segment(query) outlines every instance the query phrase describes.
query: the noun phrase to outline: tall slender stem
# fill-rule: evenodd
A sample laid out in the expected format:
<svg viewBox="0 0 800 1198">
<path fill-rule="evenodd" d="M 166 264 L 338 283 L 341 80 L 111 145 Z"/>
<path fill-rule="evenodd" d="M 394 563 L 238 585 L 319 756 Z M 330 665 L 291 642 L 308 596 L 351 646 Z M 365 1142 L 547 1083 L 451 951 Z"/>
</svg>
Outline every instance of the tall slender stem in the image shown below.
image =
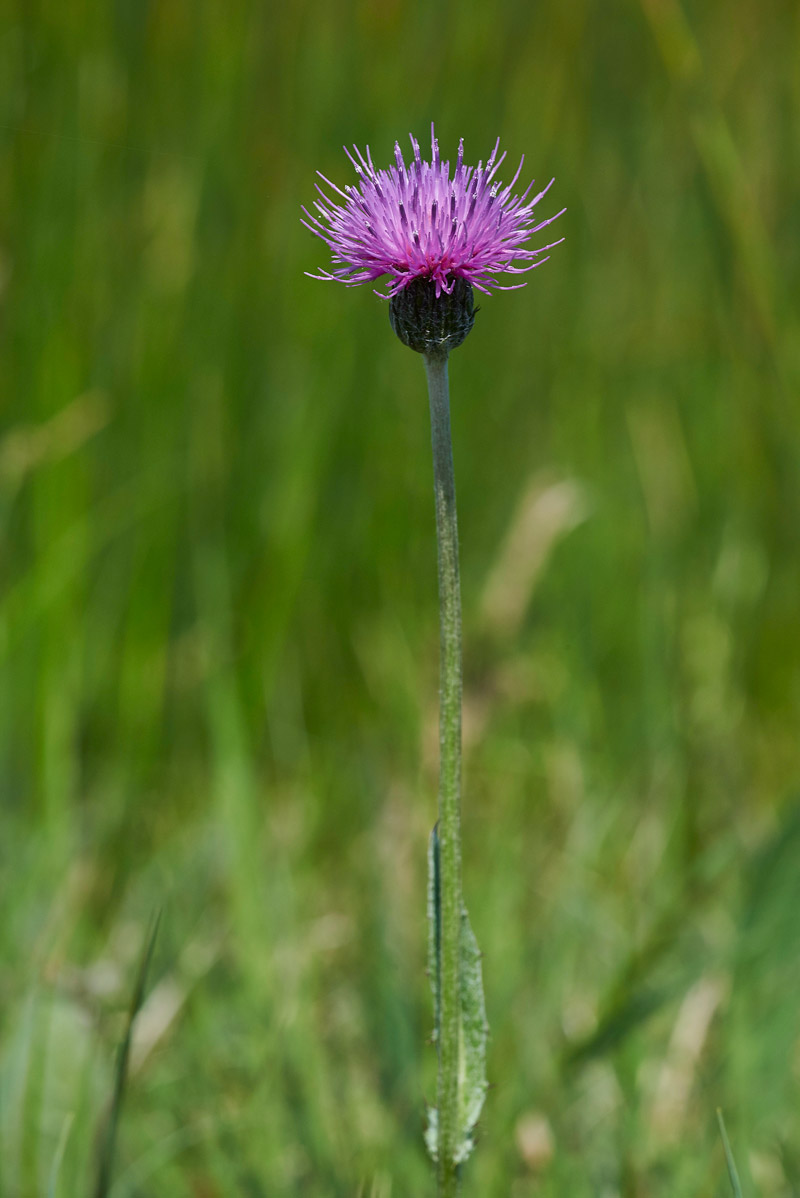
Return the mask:
<svg viewBox="0 0 800 1198">
<path fill-rule="evenodd" d="M 461 610 L 455 487 L 450 424 L 447 353 L 427 353 L 425 359 L 430 401 L 438 555 L 440 615 L 440 778 L 438 798 L 441 905 L 440 978 L 440 1022 L 438 1030 L 438 1191 L 440 1198 L 454 1198 L 458 1191 L 458 1172 L 454 1160 L 458 1134 L 460 1000 L 459 960 L 462 904 L 460 818 L 462 670 L 461 651 Z"/>
</svg>

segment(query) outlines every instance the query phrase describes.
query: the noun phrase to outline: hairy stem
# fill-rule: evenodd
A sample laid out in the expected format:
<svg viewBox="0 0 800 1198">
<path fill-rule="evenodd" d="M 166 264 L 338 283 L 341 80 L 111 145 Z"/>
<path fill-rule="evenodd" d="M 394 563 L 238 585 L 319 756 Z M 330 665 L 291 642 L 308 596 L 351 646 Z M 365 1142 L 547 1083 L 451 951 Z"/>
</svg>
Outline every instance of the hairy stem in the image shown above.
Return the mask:
<svg viewBox="0 0 800 1198">
<path fill-rule="evenodd" d="M 438 554 L 440 621 L 440 779 L 438 799 L 441 895 L 440 1021 L 438 1031 L 438 1191 L 440 1198 L 454 1198 L 458 1191 L 458 1170 L 454 1160 L 458 1134 L 460 1001 L 459 959 L 462 903 L 460 820 L 462 668 L 461 657 L 461 610 L 455 487 L 450 426 L 447 353 L 428 353 L 425 358 L 430 400 Z"/>
</svg>

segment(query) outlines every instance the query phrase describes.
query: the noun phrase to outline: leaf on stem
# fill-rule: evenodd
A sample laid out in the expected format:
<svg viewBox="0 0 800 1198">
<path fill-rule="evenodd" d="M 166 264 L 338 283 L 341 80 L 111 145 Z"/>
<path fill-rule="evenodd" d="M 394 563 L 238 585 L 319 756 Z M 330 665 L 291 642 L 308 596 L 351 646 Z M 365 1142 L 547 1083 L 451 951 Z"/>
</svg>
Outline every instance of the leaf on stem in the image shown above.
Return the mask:
<svg viewBox="0 0 800 1198">
<path fill-rule="evenodd" d="M 458 1139 L 454 1156 L 455 1163 L 461 1164 L 468 1158 L 474 1145 L 473 1132 L 482 1109 L 487 1088 L 486 1071 L 486 1050 L 488 1033 L 482 977 L 481 954 L 465 908 L 462 908 L 460 944 L 459 1107 Z M 438 1043 L 440 1034 L 441 912 L 441 888 L 438 831 L 435 825 L 429 841 L 428 910 L 429 927 L 428 944 L 428 966 L 434 1002 L 434 1042 Z M 438 1158 L 438 1112 L 436 1108 L 428 1108 L 429 1123 L 425 1135 L 426 1146 L 433 1159 Z"/>
</svg>

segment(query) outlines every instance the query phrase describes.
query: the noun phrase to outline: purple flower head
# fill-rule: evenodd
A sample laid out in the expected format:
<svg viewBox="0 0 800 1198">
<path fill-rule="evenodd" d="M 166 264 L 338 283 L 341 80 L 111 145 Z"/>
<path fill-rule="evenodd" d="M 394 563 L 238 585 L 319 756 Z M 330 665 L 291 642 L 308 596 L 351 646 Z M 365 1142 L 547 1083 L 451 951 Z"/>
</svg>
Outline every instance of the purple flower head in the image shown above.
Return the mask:
<svg viewBox="0 0 800 1198">
<path fill-rule="evenodd" d="M 450 292 L 459 277 L 483 292 L 525 286 L 525 282 L 502 285 L 496 281 L 497 274 L 519 275 L 545 262 L 544 253 L 563 239 L 535 249 L 523 248 L 532 236 L 553 222 L 562 212 L 535 224 L 534 209 L 553 182 L 529 200 L 533 181 L 521 196 L 511 196 L 525 158 L 506 187 L 494 178 L 506 155 L 498 157 L 499 139 L 485 166 L 480 161 L 477 168 L 463 165 L 463 138 L 459 144 L 457 163 L 451 178 L 449 161 L 441 162 L 433 124 L 431 128 L 432 150 L 431 163 L 422 160 L 418 141 L 412 135 L 413 160 L 407 167 L 396 142 L 395 165 L 380 171 L 374 167 L 368 146 L 365 158 L 354 145 L 355 157 L 344 147 L 358 175 L 358 187 L 346 185 L 343 191 L 320 173 L 321 177 L 343 202 L 331 198 L 317 185 L 320 198 L 314 202 L 317 215 L 304 208 L 304 225 L 331 248 L 334 268 L 311 277 L 359 285 L 389 275 L 387 298 L 391 298 L 417 278 L 433 279 L 437 296 Z"/>
</svg>

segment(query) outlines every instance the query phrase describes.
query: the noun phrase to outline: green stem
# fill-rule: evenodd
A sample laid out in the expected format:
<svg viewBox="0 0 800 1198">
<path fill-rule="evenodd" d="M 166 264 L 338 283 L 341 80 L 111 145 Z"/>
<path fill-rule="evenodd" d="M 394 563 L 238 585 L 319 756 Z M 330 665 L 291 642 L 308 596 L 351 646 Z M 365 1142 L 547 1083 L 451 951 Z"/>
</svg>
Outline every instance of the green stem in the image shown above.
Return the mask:
<svg viewBox="0 0 800 1198">
<path fill-rule="evenodd" d="M 447 353 L 425 355 L 431 414 L 438 558 L 440 617 L 440 769 L 438 834 L 440 850 L 441 919 L 440 964 L 440 1022 L 438 1030 L 438 1198 L 454 1198 L 458 1191 L 458 1173 L 454 1159 L 458 1134 L 460 999 L 459 963 L 462 902 L 460 822 L 462 673 L 461 654 L 461 612 L 455 487 L 450 426 Z"/>
</svg>

